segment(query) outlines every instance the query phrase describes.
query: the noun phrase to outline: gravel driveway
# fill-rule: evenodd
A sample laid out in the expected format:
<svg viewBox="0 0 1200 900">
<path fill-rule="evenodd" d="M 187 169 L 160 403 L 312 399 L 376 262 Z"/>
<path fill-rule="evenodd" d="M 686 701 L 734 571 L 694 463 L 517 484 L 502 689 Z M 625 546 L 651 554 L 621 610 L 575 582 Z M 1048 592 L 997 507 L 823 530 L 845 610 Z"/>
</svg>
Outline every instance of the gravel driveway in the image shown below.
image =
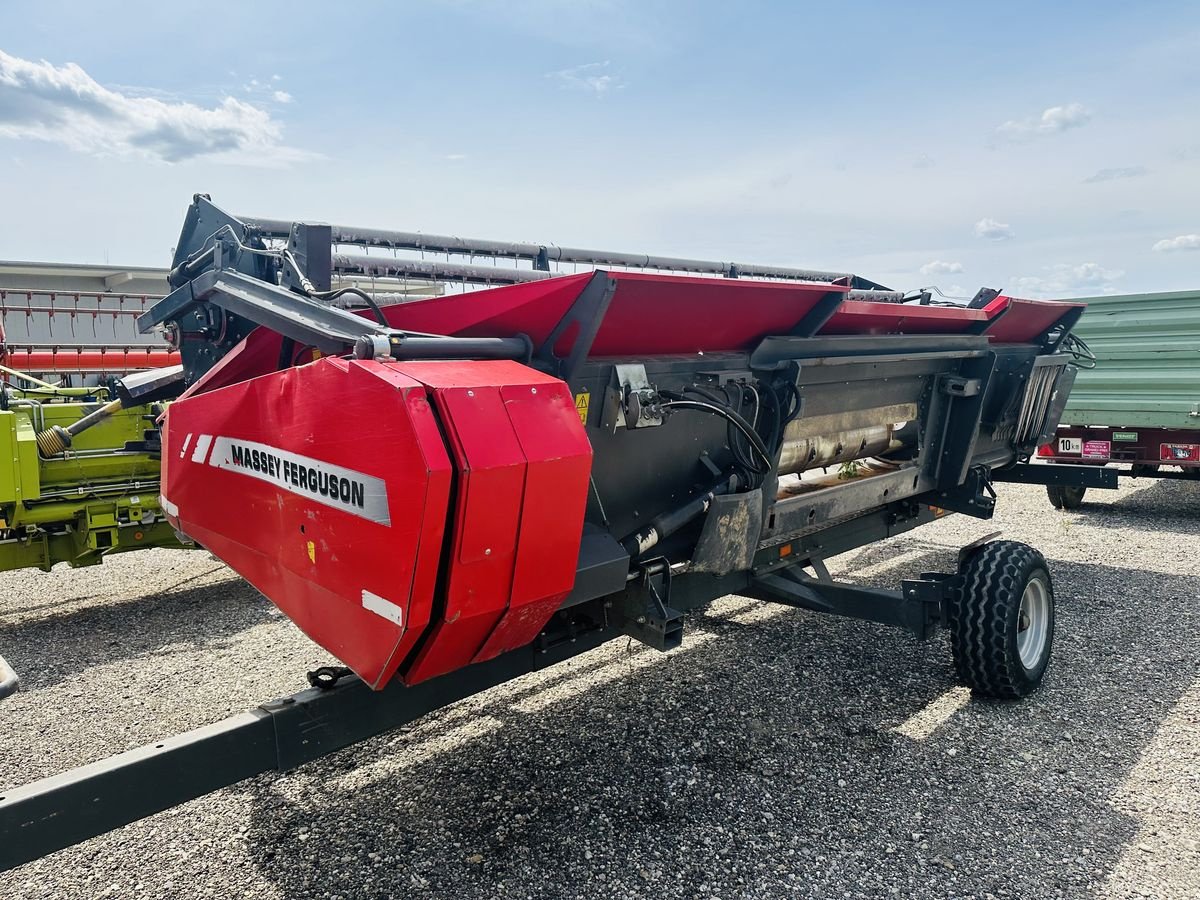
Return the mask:
<svg viewBox="0 0 1200 900">
<path fill-rule="evenodd" d="M 994 530 L 1035 545 L 1049 557 L 1060 605 L 1055 655 L 1043 690 L 1018 705 L 975 701 L 955 686 L 945 638 L 919 643 L 897 630 L 729 597 L 688 618 L 684 647 L 665 655 L 619 641 L 428 716 L 410 728 L 377 738 L 288 774 L 259 777 L 0 876 L 0 898 L 56 897 L 530 897 L 1200 897 L 1200 483 L 1142 482 L 1115 492 L 1093 492 L 1080 512 L 1055 512 L 1040 489 L 1002 484 L 999 514 L 992 523 L 956 516 L 835 560 L 834 575 L 886 587 L 917 572 L 951 568 L 959 545 Z M 304 671 L 330 661 L 266 602 L 204 552 L 146 551 L 90 569 L 0 575 L 0 649 L 25 677 L 27 690 L 0 705 L 0 785 L 15 785 L 224 717 L 302 687 Z"/>
</svg>

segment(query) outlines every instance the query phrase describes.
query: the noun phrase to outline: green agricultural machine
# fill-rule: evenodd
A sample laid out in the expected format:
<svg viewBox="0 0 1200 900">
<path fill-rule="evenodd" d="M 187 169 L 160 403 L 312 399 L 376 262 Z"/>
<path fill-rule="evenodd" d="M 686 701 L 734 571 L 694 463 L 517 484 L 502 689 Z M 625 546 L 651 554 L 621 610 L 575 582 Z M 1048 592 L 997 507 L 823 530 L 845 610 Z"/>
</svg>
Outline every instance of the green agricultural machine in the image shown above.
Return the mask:
<svg viewBox="0 0 1200 900">
<path fill-rule="evenodd" d="M 153 420 L 160 411 L 153 396 L 162 392 L 162 371 L 90 388 L 64 388 L 6 369 L 7 383 L 0 387 L 0 571 L 31 567 L 48 570 L 58 562 L 76 566 L 96 564 L 112 553 L 152 546 L 180 546 L 178 538 L 163 516 L 159 504 L 160 444 Z"/>
</svg>

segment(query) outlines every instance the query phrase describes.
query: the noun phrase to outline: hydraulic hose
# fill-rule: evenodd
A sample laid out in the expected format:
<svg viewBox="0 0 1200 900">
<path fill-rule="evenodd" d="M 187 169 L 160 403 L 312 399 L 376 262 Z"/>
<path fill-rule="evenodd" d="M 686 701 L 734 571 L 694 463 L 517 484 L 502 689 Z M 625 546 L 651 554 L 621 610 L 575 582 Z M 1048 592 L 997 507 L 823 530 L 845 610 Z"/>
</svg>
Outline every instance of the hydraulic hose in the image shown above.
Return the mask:
<svg viewBox="0 0 1200 900">
<path fill-rule="evenodd" d="M 635 559 L 650 550 L 663 539 L 671 535 L 708 510 L 715 496 L 730 493 L 734 488 L 736 481 L 732 477 L 719 483 L 709 490 L 697 495 L 679 507 L 657 516 L 644 528 L 622 540 L 622 547 Z"/>
</svg>

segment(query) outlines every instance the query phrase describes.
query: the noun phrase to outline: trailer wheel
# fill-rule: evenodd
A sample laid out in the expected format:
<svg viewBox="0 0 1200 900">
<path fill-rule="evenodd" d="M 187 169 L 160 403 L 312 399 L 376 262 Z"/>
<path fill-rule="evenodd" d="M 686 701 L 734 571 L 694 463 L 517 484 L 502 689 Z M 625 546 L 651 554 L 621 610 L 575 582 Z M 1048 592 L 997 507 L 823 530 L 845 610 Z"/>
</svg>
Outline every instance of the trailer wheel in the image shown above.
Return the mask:
<svg viewBox="0 0 1200 900">
<path fill-rule="evenodd" d="M 1040 684 L 1051 655 L 1055 622 L 1054 595 L 1047 564 L 1041 553 L 1026 544 L 1010 541 L 997 541 L 983 545 L 959 567 L 962 583 L 951 625 L 951 644 L 958 678 L 978 695 L 1002 699 L 1017 699 L 1032 693 Z"/>
<path fill-rule="evenodd" d="M 1081 506 L 1086 492 L 1086 487 L 1074 486 L 1048 485 L 1047 492 L 1050 502 L 1057 509 L 1075 510 Z"/>
</svg>

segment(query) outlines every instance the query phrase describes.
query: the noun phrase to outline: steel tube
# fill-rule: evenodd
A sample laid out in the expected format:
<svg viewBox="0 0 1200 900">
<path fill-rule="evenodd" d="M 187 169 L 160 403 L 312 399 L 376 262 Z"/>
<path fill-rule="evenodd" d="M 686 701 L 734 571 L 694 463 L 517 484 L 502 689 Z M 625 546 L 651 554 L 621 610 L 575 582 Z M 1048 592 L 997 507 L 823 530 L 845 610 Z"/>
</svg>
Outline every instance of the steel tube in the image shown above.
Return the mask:
<svg viewBox="0 0 1200 900">
<path fill-rule="evenodd" d="M 510 242 L 403 231 L 333 225 L 330 230 L 333 244 L 355 244 L 406 250 L 476 256 L 491 256 L 534 261 L 550 261 L 669 270 L 732 276 L 767 277 L 826 283 L 854 277 L 848 273 L 793 268 L 568 247 L 521 242 Z M 284 220 L 250 217 L 239 217 L 257 236 L 285 240 L 291 233 L 292 223 Z"/>
<path fill-rule="evenodd" d="M 531 269 L 502 268 L 488 266 L 369 256 L 356 254 L 334 253 L 332 257 L 332 272 L 341 275 L 359 275 L 379 277 L 410 277 L 460 281 L 479 284 L 513 284 L 542 280 L 552 277 L 554 273 Z"/>
<path fill-rule="evenodd" d="M 11 348 L 7 349 L 6 360 L 21 368 L 38 372 L 126 372 L 145 369 L 151 369 L 178 364 L 180 358 L 178 351 L 130 349 L 120 349 L 108 351 L 81 351 L 77 350 L 37 351 Z"/>
<path fill-rule="evenodd" d="M 392 353 L 396 358 L 409 360 L 462 358 L 469 359 L 528 359 L 533 347 L 527 338 L 452 338 L 430 337 L 406 337 L 397 345 L 393 345 Z"/>
<path fill-rule="evenodd" d="M 895 428 L 892 423 L 851 430 L 828 435 L 804 437 L 784 441 L 777 470 L 779 474 L 794 474 L 809 469 L 824 467 L 882 454 L 899 448 L 904 445 L 894 438 Z"/>
<path fill-rule="evenodd" d="M 542 280 L 561 274 L 542 270 L 398 258 L 374 257 L 363 254 L 333 253 L 332 258 L 332 271 L 340 276 L 353 275 L 387 278 L 408 277 L 459 281 L 476 284 L 514 284 Z M 898 304 L 904 300 L 903 292 L 854 290 L 845 295 L 851 300 Z M 752 277 L 791 277 L 768 272 L 765 266 L 751 273 L 739 269 L 740 274 Z M 597 259 L 589 263 L 597 265 L 609 264 L 631 265 L 631 263 Z M 644 267 L 691 271 L 681 266 L 651 265 Z M 664 263 L 668 258 L 653 258 Z M 571 263 L 584 260 L 565 260 Z M 834 273 L 826 273 L 832 278 Z"/>
</svg>

